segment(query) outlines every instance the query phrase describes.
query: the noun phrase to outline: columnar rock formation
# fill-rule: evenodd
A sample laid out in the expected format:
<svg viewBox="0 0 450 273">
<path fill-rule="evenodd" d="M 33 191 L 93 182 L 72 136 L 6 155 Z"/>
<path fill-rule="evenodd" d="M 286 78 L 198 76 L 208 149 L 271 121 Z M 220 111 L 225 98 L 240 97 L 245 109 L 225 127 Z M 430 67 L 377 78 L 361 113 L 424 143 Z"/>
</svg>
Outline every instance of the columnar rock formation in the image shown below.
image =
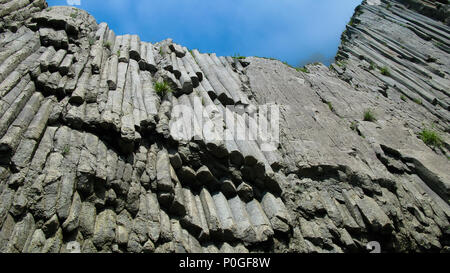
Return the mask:
<svg viewBox="0 0 450 273">
<path fill-rule="evenodd" d="M 0 252 L 339 252 L 366 251 L 367 242 L 378 241 L 384 251 L 449 251 L 450 241 L 449 106 L 449 48 L 448 5 L 424 1 L 365 1 L 357 9 L 343 36 L 336 60 L 329 68 L 319 64 L 313 64 L 300 71 L 275 60 L 251 57 L 241 59 L 200 53 L 177 44 L 170 39 L 154 44 L 142 41 L 138 35 L 117 36 L 105 23 L 98 24 L 87 12 L 71 7 L 47 7 L 44 1 L 15 0 L 1 1 L 0 42 Z M 258 134 L 257 123 L 276 130 L 271 117 L 258 118 L 258 106 L 265 104 L 280 107 L 280 142 L 274 142 L 271 136 Z M 429 148 L 417 135 L 429 126 L 440 133 L 443 145 Z M 173 92 L 164 92 L 154 86 L 156 82 L 167 82 Z M 363 113 L 370 108 L 377 120 L 364 121 Z"/>
</svg>

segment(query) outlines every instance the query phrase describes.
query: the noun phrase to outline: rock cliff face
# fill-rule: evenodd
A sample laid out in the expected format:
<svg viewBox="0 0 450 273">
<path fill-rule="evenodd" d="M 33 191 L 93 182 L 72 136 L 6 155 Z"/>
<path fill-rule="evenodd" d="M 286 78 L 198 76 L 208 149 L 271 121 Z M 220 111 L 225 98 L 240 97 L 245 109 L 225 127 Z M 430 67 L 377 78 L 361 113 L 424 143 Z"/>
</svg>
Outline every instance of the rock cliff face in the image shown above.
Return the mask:
<svg viewBox="0 0 450 273">
<path fill-rule="evenodd" d="M 238 59 L 191 51 L 169 39 L 155 44 L 141 41 L 137 35 L 116 36 L 106 23 L 98 24 L 87 12 L 69 7 L 48 7 L 44 0 L 0 1 L 0 252 L 365 252 L 368 242 L 377 241 L 385 252 L 431 252 L 450 251 L 450 165 L 449 161 L 450 79 L 449 6 L 441 1 L 363 1 L 347 27 L 334 64 L 329 67 L 313 63 L 304 69 L 295 69 L 275 60 L 251 57 Z M 259 134 L 257 124 L 280 130 L 279 142 L 274 135 Z M 256 115 L 262 111 L 260 104 L 279 109 L 268 116 Z M 280 118 L 279 125 L 272 122 L 278 114 Z M 194 130 L 182 126 L 192 124 Z M 204 107 L 204 111 L 189 111 Z"/>
</svg>

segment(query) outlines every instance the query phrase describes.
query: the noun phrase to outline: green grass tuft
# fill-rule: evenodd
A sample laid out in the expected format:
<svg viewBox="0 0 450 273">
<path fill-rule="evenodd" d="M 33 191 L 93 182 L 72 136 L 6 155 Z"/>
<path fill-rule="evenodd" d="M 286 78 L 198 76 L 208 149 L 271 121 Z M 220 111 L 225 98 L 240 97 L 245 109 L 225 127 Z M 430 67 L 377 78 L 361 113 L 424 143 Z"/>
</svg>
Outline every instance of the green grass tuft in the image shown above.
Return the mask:
<svg viewBox="0 0 450 273">
<path fill-rule="evenodd" d="M 67 144 L 66 144 L 63 149 L 62 154 L 64 156 L 66 156 L 70 151 L 70 146 Z"/>
<path fill-rule="evenodd" d="M 299 67 L 295 68 L 298 72 L 299 71 L 306 73 L 309 73 L 309 70 L 305 67 Z"/>
<path fill-rule="evenodd" d="M 110 41 L 106 41 L 104 44 L 104 47 L 110 50 L 111 50 L 111 47 L 112 45 Z"/>
<path fill-rule="evenodd" d="M 161 82 L 157 82 L 154 84 L 154 88 L 157 94 L 161 96 L 162 97 L 166 95 L 168 93 L 172 92 L 172 90 L 169 84 L 165 81 Z"/>
<path fill-rule="evenodd" d="M 354 18 L 351 18 L 351 19 L 348 24 L 348 25 L 353 26 L 355 25 L 355 21 Z"/>
<path fill-rule="evenodd" d="M 329 106 L 330 111 L 334 112 L 334 108 L 331 102 L 327 102 L 328 108 Z"/>
<path fill-rule="evenodd" d="M 402 95 L 401 96 L 400 98 L 401 100 L 406 102 L 407 100 L 406 96 Z"/>
<path fill-rule="evenodd" d="M 442 139 L 437 132 L 428 129 L 424 129 L 420 134 L 420 137 L 422 141 L 426 144 L 430 146 L 439 147 L 443 145 L 443 143 Z"/>
<path fill-rule="evenodd" d="M 233 57 L 232 55 L 232 58 L 237 59 L 244 59 L 247 57 L 243 56 L 239 55 L 241 54 L 236 53 L 236 55 L 235 53 Z"/>
<path fill-rule="evenodd" d="M 388 67 L 384 66 L 385 67 L 380 68 L 380 71 L 382 75 L 389 76 L 391 75 L 390 71 Z"/>
<path fill-rule="evenodd" d="M 94 37 L 90 37 L 88 41 L 90 46 L 93 46 L 95 44 L 96 40 Z"/>
<path fill-rule="evenodd" d="M 342 68 L 345 68 L 347 63 L 346 60 L 340 60 L 336 62 L 336 65 Z"/>
<path fill-rule="evenodd" d="M 376 121 L 376 118 L 373 112 L 369 109 L 364 112 L 363 120 L 365 121 L 372 122 Z"/>
<path fill-rule="evenodd" d="M 423 102 L 420 98 L 416 98 L 412 100 L 417 104 L 422 105 L 423 103 Z"/>
<path fill-rule="evenodd" d="M 299 67 L 295 67 L 284 61 L 285 62 L 281 62 L 285 65 L 296 70 L 296 71 L 300 71 L 306 73 L 310 73 L 310 71 L 305 67 L 307 66 Z"/>
</svg>

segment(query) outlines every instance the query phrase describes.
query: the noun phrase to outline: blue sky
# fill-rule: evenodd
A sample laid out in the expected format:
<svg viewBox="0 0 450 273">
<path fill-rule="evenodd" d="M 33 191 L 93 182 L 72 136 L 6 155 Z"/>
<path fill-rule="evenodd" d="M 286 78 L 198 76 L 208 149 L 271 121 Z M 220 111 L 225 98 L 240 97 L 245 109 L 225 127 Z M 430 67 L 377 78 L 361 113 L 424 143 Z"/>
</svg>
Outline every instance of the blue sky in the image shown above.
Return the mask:
<svg viewBox="0 0 450 273">
<path fill-rule="evenodd" d="M 234 56 L 232 55 L 271 57 L 285 61 L 294 66 L 302 65 L 306 62 L 321 61 L 328 65 L 336 53 L 340 41 L 340 37 L 352 15 L 355 7 L 363 0 L 106 0 L 81 0 L 81 5 L 76 7 L 86 10 L 96 18 L 98 22 L 107 22 L 112 29 L 118 34 L 139 34 L 143 41 L 156 42 L 169 38 L 191 49 L 197 48 L 202 52 L 213 52 L 223 56 Z M 71 1 L 63 0 L 46 0 L 50 6 L 65 5 Z"/>
</svg>

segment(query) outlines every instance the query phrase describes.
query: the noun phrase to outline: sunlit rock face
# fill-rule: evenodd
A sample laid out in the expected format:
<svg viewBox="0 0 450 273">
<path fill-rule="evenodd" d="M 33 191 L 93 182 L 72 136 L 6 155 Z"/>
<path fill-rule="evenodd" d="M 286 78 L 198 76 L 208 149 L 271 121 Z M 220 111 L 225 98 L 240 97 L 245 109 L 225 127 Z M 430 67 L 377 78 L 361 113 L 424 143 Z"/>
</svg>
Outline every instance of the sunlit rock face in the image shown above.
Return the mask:
<svg viewBox="0 0 450 273">
<path fill-rule="evenodd" d="M 71 7 L 47 7 L 45 1 L 16 0 L 1 1 L 0 44 L 0 252 L 195 252 L 366 252 L 370 250 L 386 252 L 449 252 L 450 239 L 449 219 L 450 175 L 449 153 L 450 85 L 448 5 L 437 1 L 362 1 L 344 32 L 335 62 L 329 67 L 316 63 L 295 69 L 275 60 L 253 57 L 243 58 L 221 57 L 188 49 L 168 39 L 154 44 L 143 41 L 136 35 L 116 35 L 105 22 L 99 24 L 87 12 Z"/>
</svg>

